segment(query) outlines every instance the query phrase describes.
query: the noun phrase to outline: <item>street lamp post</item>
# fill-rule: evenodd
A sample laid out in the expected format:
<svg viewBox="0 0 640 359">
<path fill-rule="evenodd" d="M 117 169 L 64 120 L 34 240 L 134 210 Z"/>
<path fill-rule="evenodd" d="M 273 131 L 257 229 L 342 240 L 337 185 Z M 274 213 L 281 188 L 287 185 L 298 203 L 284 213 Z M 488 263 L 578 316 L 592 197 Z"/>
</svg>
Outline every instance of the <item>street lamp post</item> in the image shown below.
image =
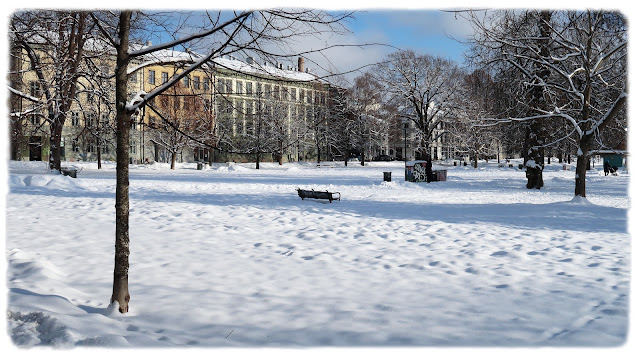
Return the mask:
<svg viewBox="0 0 640 359">
<path fill-rule="evenodd" d="M 404 138 L 404 164 L 405 182 L 407 179 L 407 169 L 406 171 L 407 165 L 407 132 L 408 124 L 407 122 L 403 122 Z"/>
</svg>

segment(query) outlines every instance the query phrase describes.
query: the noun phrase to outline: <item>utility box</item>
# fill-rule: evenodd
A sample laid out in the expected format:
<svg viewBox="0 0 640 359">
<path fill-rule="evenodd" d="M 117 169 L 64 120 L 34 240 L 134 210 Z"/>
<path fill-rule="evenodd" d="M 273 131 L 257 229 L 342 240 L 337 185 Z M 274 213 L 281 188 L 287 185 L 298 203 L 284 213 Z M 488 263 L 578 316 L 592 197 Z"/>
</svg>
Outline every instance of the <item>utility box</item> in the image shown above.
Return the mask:
<svg viewBox="0 0 640 359">
<path fill-rule="evenodd" d="M 405 180 L 412 182 L 425 182 L 446 181 L 447 175 L 447 170 L 445 169 L 431 170 L 429 174 L 428 165 L 427 167 L 428 162 L 421 160 L 414 161 L 410 161 L 406 163 L 405 172 Z"/>
<path fill-rule="evenodd" d="M 447 170 L 445 169 L 440 169 L 442 170 L 437 170 L 433 171 L 435 175 L 436 181 L 446 181 L 447 177 Z"/>
<path fill-rule="evenodd" d="M 383 172 L 383 180 L 386 182 L 391 182 L 391 173 L 393 172 Z"/>
<path fill-rule="evenodd" d="M 406 163 L 405 172 L 405 181 L 416 182 L 427 182 L 427 161 L 419 160 L 415 161 L 410 161 Z"/>
</svg>

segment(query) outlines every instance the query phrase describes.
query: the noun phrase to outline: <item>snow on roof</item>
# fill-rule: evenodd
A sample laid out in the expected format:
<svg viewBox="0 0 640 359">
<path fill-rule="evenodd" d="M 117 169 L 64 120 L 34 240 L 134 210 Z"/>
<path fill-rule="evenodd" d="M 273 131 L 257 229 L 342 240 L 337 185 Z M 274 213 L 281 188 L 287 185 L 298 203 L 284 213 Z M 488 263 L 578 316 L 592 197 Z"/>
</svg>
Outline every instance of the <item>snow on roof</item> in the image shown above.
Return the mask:
<svg viewBox="0 0 640 359">
<path fill-rule="evenodd" d="M 269 64 L 260 65 L 254 62 L 250 64 L 233 58 L 217 57 L 213 59 L 214 66 L 219 69 L 224 69 L 249 75 L 266 76 L 295 81 L 319 81 L 318 77 L 314 74 L 292 70 L 285 70 Z M 183 62 L 192 63 L 203 57 L 203 55 L 190 50 L 186 51 L 180 51 L 169 49 L 160 50 L 145 56 L 144 63 L 156 63 Z M 205 65 L 210 68 L 212 64 Z"/>
</svg>

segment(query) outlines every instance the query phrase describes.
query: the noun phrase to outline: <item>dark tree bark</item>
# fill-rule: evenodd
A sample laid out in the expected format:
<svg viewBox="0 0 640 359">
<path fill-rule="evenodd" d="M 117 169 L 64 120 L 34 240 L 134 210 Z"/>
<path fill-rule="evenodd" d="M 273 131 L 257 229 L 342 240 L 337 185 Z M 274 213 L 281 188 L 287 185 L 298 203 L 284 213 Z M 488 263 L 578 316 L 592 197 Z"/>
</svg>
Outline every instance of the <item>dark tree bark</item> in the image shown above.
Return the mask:
<svg viewBox="0 0 640 359">
<path fill-rule="evenodd" d="M 542 119 L 537 119 L 532 121 L 529 127 L 529 133 L 525 141 L 527 148 L 527 155 L 525 158 L 527 183 L 526 188 L 531 189 L 541 189 L 544 185 L 543 177 L 544 163 L 544 128 Z M 540 52 L 539 56 L 543 58 L 548 58 L 550 54 L 549 46 L 549 38 L 551 34 L 551 28 L 550 24 L 551 18 L 551 12 L 547 11 L 542 11 L 539 15 L 538 26 L 540 37 L 539 44 Z M 536 76 L 539 78 L 534 85 L 533 91 L 532 108 L 537 109 L 546 107 L 543 92 L 543 87 L 551 72 L 542 65 L 537 65 Z"/>
<path fill-rule="evenodd" d="M 99 137 L 97 140 L 96 138 L 96 143 L 97 161 L 98 169 L 101 169 L 101 149 Z"/>
<path fill-rule="evenodd" d="M 117 127 L 117 146 L 116 161 L 117 165 L 116 186 L 116 199 L 115 204 L 116 216 L 115 255 L 113 289 L 111 302 L 118 302 L 120 313 L 128 313 L 128 305 L 130 298 L 128 287 L 129 257 L 129 166 L 129 133 L 132 113 L 126 108 L 128 93 L 127 89 L 128 79 L 127 71 L 129 60 L 129 32 L 131 16 L 131 11 L 123 11 L 120 15 L 118 38 L 124 40 L 117 43 L 116 88 L 116 97 L 117 111 L 116 115 Z"/>
</svg>

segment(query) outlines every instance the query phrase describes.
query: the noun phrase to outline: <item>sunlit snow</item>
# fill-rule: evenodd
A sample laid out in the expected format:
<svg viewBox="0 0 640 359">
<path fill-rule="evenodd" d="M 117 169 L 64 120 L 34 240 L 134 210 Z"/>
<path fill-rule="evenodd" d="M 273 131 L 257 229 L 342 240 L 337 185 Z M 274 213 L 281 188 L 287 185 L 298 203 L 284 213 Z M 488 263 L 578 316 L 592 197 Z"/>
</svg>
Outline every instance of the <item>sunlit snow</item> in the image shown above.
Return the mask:
<svg viewBox="0 0 640 359">
<path fill-rule="evenodd" d="M 517 165 L 500 167 L 493 161 L 476 168 L 434 164 L 434 169 L 448 169 L 446 182 L 412 183 L 403 181 L 403 162 L 351 163 L 345 168 L 342 163 L 261 164 L 259 171 L 250 164 L 218 164 L 198 171 L 195 164 L 181 164 L 172 172 L 167 164 L 130 166 L 131 223 L 130 312 L 122 315 L 110 303 L 113 267 L 115 164 L 66 163 L 81 168 L 76 179 L 49 173 L 46 163 L 9 162 L 6 239 L 9 336 L 17 347 L 46 346 L 171 347 L 464 346 L 614 346 L 626 342 L 629 307 L 630 235 L 627 228 L 629 174 L 622 168 L 617 176 L 604 176 L 601 164 L 587 174 L 587 199 L 574 199 L 574 171 L 563 171 L 560 163 L 545 164 L 543 189 L 527 191 L 525 174 Z M 340 202 L 298 198 L 296 187 L 341 192 Z M 384 171 L 392 172 L 392 182 L 383 182 Z"/>
</svg>

